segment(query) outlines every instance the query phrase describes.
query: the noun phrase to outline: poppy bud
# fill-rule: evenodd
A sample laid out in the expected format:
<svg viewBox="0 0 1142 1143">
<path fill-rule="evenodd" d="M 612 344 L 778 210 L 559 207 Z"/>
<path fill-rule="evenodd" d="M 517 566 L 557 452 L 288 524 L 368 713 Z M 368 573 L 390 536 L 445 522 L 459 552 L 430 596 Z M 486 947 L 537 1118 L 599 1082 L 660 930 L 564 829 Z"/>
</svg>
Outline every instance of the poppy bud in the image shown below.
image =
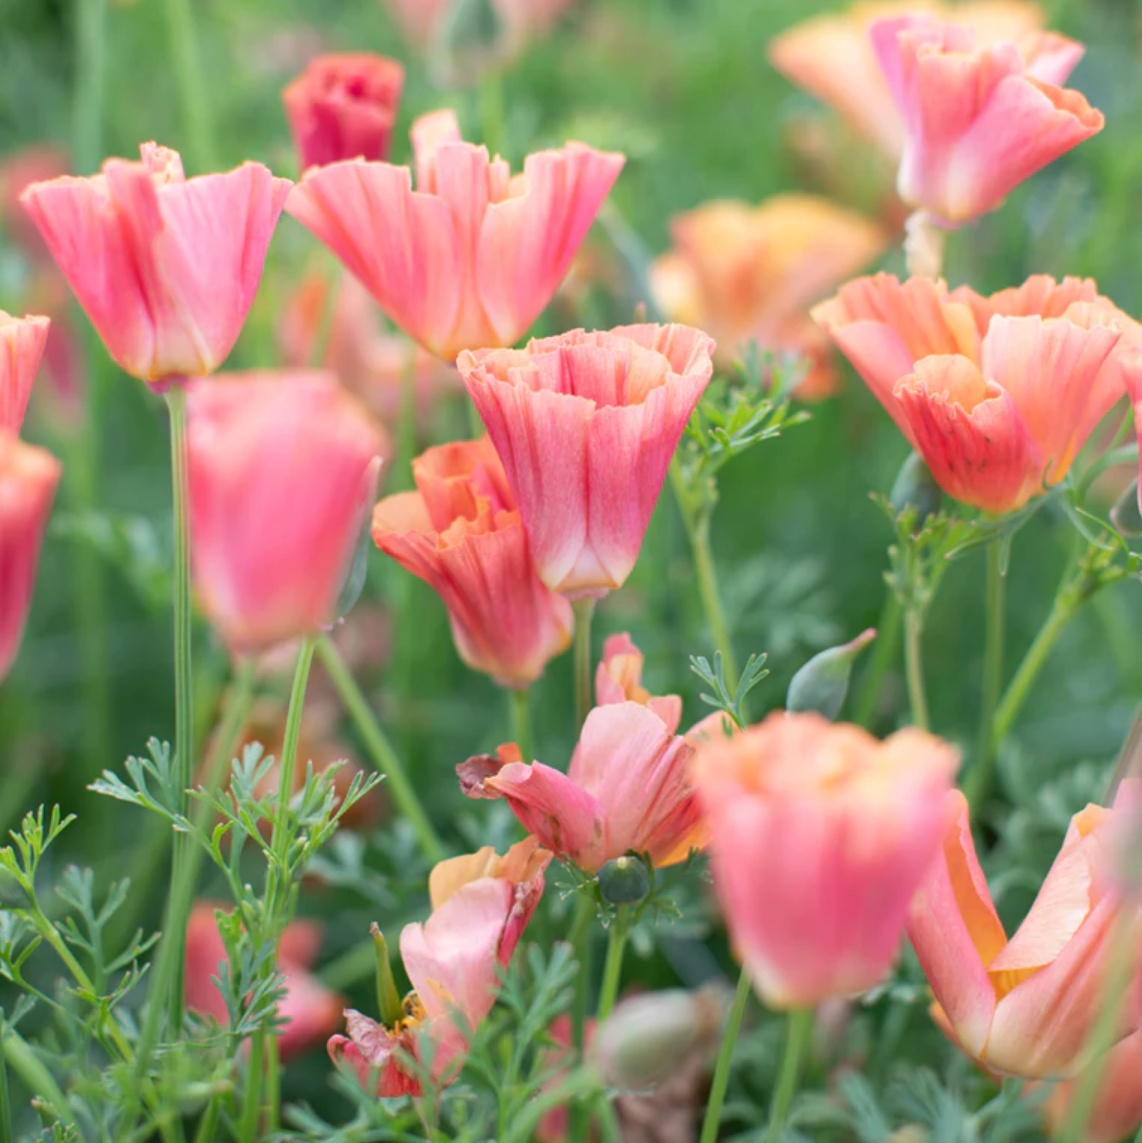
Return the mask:
<svg viewBox="0 0 1142 1143">
<path fill-rule="evenodd" d="M 942 492 L 921 456 L 916 452 L 912 452 L 903 464 L 893 485 L 889 499 L 894 512 L 899 516 L 912 506 L 917 510 L 917 525 L 922 524 L 927 517 L 938 512 L 941 504 Z"/>
<path fill-rule="evenodd" d="M 650 886 L 649 876 L 645 863 L 640 857 L 633 855 L 624 855 L 606 862 L 599 870 L 597 876 L 599 887 L 605 901 L 617 905 L 627 905 L 640 903 L 646 896 Z"/>
<path fill-rule="evenodd" d="M 846 644 L 820 652 L 801 667 L 791 681 L 787 692 L 786 709 L 791 712 L 815 711 L 831 721 L 839 714 L 847 694 L 853 661 L 862 649 L 876 638 L 876 631 L 871 627 Z"/>
</svg>

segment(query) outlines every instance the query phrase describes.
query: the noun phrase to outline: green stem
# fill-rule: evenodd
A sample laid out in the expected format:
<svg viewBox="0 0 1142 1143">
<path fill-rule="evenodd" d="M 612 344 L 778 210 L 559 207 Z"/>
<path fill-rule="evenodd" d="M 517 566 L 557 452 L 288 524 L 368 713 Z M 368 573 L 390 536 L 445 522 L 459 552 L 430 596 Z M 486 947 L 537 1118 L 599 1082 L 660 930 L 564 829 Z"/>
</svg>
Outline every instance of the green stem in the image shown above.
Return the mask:
<svg viewBox="0 0 1142 1143">
<path fill-rule="evenodd" d="M 574 662 L 576 717 L 577 726 L 581 728 L 593 704 L 591 640 L 591 627 L 596 602 L 592 597 L 573 601 L 574 618 Z"/>
<path fill-rule="evenodd" d="M 270 846 L 277 877 L 270 877 L 277 888 L 284 884 L 288 861 L 289 828 L 288 824 L 306 689 L 318 637 L 307 636 L 302 642 L 296 665 L 287 715 L 282 751 L 279 761 L 279 778 L 274 821 Z"/>
<path fill-rule="evenodd" d="M 788 1018 L 788 1036 L 776 1088 L 773 1097 L 767 1143 L 777 1143 L 783 1132 L 792 1101 L 796 1093 L 805 1056 L 811 1037 L 814 1013 L 811 1008 L 791 1009 Z"/>
<path fill-rule="evenodd" d="M 53 1076 L 28 1043 L 12 1027 L 6 1027 L 3 1034 L 3 1057 L 31 1094 L 45 1102 L 61 1122 L 71 1125 L 76 1123 L 65 1095 Z"/>
<path fill-rule="evenodd" d="M 907 687 L 913 725 L 927 731 L 930 725 L 923 675 L 922 644 L 923 618 L 915 607 L 905 609 L 904 617 L 905 639 L 905 660 Z"/>
<path fill-rule="evenodd" d="M 405 772 L 401 762 L 378 723 L 368 703 L 330 639 L 324 636 L 317 644 L 317 654 L 336 689 L 362 740 L 377 771 L 385 776 L 387 785 L 400 811 L 411 823 L 417 835 L 426 858 L 431 864 L 443 860 L 446 853 Z"/>
<path fill-rule="evenodd" d="M 721 1113 L 728 1087 L 734 1051 L 746 1007 L 752 990 L 748 971 L 743 967 L 740 973 L 720 1047 L 703 1122 L 700 1143 L 716 1143 L 720 1124 Z"/>
<path fill-rule="evenodd" d="M 11 1108 L 11 1102 L 5 1054 L 0 1052 L 0 1143 L 13 1143 L 13 1132 Z"/>
<path fill-rule="evenodd" d="M 72 157 L 77 175 L 89 175 L 96 170 L 103 158 L 103 130 L 107 67 L 106 32 L 107 0 L 78 0 L 76 8 L 76 33 L 75 56 L 76 75 L 73 123 Z"/>
<path fill-rule="evenodd" d="M 264 1056 L 266 1044 L 266 1036 L 258 1035 L 253 1038 L 251 1049 L 247 1064 L 247 1077 L 241 1115 L 238 1126 L 238 1143 L 256 1143 L 260 1105 L 261 1081 L 264 1065 Z"/>
<path fill-rule="evenodd" d="M 996 749 L 994 729 L 997 708 L 1003 681 L 1003 658 L 1005 627 L 1004 618 L 1004 597 L 1003 550 L 1001 542 L 996 541 L 987 546 L 987 563 L 985 609 L 985 640 L 982 685 L 981 710 L 975 761 L 971 776 L 970 785 L 976 796 L 971 805 L 977 808 L 991 785 Z"/>
<path fill-rule="evenodd" d="M 202 77 L 193 15 L 190 0 L 165 0 L 168 36 L 168 58 L 172 60 L 193 168 L 198 173 L 207 173 L 216 170 L 216 158 L 210 112 L 208 88 Z"/>
<path fill-rule="evenodd" d="M 479 107 L 482 141 L 493 159 L 497 156 L 506 157 L 505 152 L 505 126 L 503 80 L 502 70 L 497 67 L 489 67 L 482 77 L 479 89 Z"/>
<path fill-rule="evenodd" d="M 630 906 L 621 904 L 617 910 L 615 919 L 610 930 L 607 953 L 596 1019 L 601 1022 L 610 1014 L 616 1001 L 621 980 L 622 966 L 630 925 Z"/>
<path fill-rule="evenodd" d="M 572 1009 L 572 1037 L 578 1060 L 582 1060 L 586 1045 L 587 1014 L 591 973 L 591 956 L 593 925 L 596 913 L 596 902 L 584 891 L 579 896 L 569 938 L 578 965 Z M 575 1140 L 587 1138 L 589 1108 L 585 1102 L 577 1102 L 570 1107 L 568 1139 Z"/>
<path fill-rule="evenodd" d="M 876 718 L 881 693 L 885 677 L 895 661 L 899 651 L 903 609 L 895 591 L 890 588 L 886 593 L 884 605 L 877 629 L 877 636 L 867 670 L 864 675 L 859 695 L 855 707 L 853 722 L 868 729 Z"/>
<path fill-rule="evenodd" d="M 512 736 L 519 748 L 521 756 L 525 762 L 533 761 L 533 753 L 530 723 L 529 700 L 530 691 L 526 688 L 508 688 L 511 711 Z"/>
<path fill-rule="evenodd" d="M 194 1143 L 214 1143 L 222 1109 L 222 1093 L 213 1096 L 201 1118 L 199 1125 L 194 1137 Z"/>
</svg>

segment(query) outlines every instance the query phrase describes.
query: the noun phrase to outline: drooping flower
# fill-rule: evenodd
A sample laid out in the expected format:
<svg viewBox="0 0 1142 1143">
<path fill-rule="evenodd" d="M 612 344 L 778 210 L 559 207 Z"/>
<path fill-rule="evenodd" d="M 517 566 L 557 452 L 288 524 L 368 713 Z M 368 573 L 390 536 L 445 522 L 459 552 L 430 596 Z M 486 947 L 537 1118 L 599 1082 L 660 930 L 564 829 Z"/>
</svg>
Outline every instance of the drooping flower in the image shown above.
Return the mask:
<svg viewBox="0 0 1142 1143">
<path fill-rule="evenodd" d="M 258 653 L 286 640 L 323 629 L 334 622 L 338 597 L 350 568 L 374 497 L 379 469 L 380 432 L 365 409 L 328 374 L 265 372 L 195 380 L 191 385 L 188 406 L 188 452 L 192 571 L 200 602 L 212 623 L 235 654 Z"/>
<path fill-rule="evenodd" d="M 1058 86 L 1080 58 L 1082 47 L 1059 36 L 1041 36 L 1029 60 L 1011 43 L 978 47 L 971 29 L 920 15 L 875 21 L 870 30 L 874 48 L 904 122 L 904 144 L 898 176 L 900 198 L 939 225 L 956 226 L 997 208 L 1017 185 L 1103 128 L 1104 118 L 1079 92 Z"/>
<path fill-rule="evenodd" d="M 61 177 L 27 187 L 20 198 L 115 362 L 129 373 L 159 388 L 177 378 L 211 373 L 221 365 L 236 342 L 257 289 L 271 236 L 291 185 L 258 163 L 248 162 L 230 172 L 185 179 L 179 153 L 147 142 L 141 146 L 141 163 L 109 158 L 100 174 L 89 178 Z"/>
<path fill-rule="evenodd" d="M 285 995 L 279 1007 L 279 1015 L 285 1022 L 280 1035 L 279 1049 L 283 1059 L 289 1059 L 322 1042 L 340 1022 L 343 1001 L 340 996 L 323 985 L 310 971 L 319 951 L 322 939 L 322 926 L 310 921 L 294 921 L 285 928 L 278 950 L 278 967 L 285 979 Z M 189 1009 L 213 1018 L 221 1025 L 226 1025 L 229 1017 L 226 1002 L 215 981 L 228 955 L 218 927 L 216 912 L 219 906 L 200 900 L 193 907 L 188 924 L 186 946 L 186 1004 Z"/>
<path fill-rule="evenodd" d="M 573 621 L 571 604 L 545 587 L 536 573 L 523 525 L 506 482 L 502 465 L 487 438 L 432 447 L 412 462 L 418 491 L 387 496 L 374 509 L 372 535 L 379 548 L 436 590 L 447 607 L 456 647 L 467 665 L 491 675 L 502 685 L 525 689 L 541 675 L 548 660 L 569 646 Z"/>
<path fill-rule="evenodd" d="M 880 742 L 856 726 L 832 724 L 818 714 L 777 712 L 733 739 L 712 737 L 698 749 L 692 772 L 709 831 L 714 880 L 730 933 L 759 994 L 772 1007 L 801 1007 L 874 986 L 888 969 L 903 937 L 911 899 L 927 875 L 939 850 L 947 793 L 958 763 L 956 751 L 938 738 L 910 727 Z"/>
<path fill-rule="evenodd" d="M 404 999 L 401 1018 L 386 1026 L 352 1009 L 345 1012 L 348 1036 L 336 1034 L 328 1043 L 329 1054 L 335 1063 L 348 1067 L 381 1098 L 421 1094 L 422 1086 L 411 1061 L 428 1067 L 435 1082 L 442 1085 L 453 1082 L 469 1045 L 469 1035 L 493 1008 L 499 984 L 499 970 L 506 966 L 544 890 L 544 871 L 551 858 L 532 838 L 513 846 L 502 859 L 488 847 L 475 854 L 440 863 L 429 877 L 433 911 L 426 923 L 406 925 L 401 935 L 401 956 L 414 991 Z"/>
<path fill-rule="evenodd" d="M 1142 328 L 1096 292 L 1094 282 L 1036 276 L 1019 288 L 984 297 L 965 287 L 949 292 L 943 282 L 917 277 L 902 283 L 892 276 L 880 274 L 846 284 L 835 298 L 815 308 L 814 317 L 831 335 L 949 495 L 990 512 L 1011 512 L 1062 479 L 1091 432 L 1142 370 Z"/>
<path fill-rule="evenodd" d="M 387 160 L 404 81 L 404 68 L 399 62 L 370 52 L 322 55 L 312 60 L 304 72 L 284 89 L 281 97 L 299 155 L 301 170 L 357 157 L 370 161 Z"/>
<path fill-rule="evenodd" d="M 756 207 L 730 200 L 711 202 L 675 217 L 670 225 L 676 249 L 656 260 L 651 269 L 651 287 L 668 318 L 702 328 L 717 340 L 721 362 L 731 362 L 751 339 L 766 349 L 803 353 L 811 360 L 811 371 L 798 388 L 799 395 L 813 399 L 834 392 L 838 382 L 829 358 L 829 341 L 807 315 L 811 305 L 868 265 L 883 251 L 888 237 L 879 225 L 826 199 L 800 194 L 777 195 Z"/>
<path fill-rule="evenodd" d="M 522 175 L 512 176 L 503 159 L 490 160 L 486 148 L 462 142 L 454 112 L 442 111 L 418 119 L 411 128 L 416 170 L 416 191 L 409 168 L 354 160 L 308 171 L 291 195 L 286 209 L 328 246 L 367 287 L 393 322 L 437 356 L 453 360 L 462 349 L 511 345 L 527 331 L 554 294 L 625 161 L 622 155 L 600 152 L 578 143 L 528 156 Z"/>
<path fill-rule="evenodd" d="M 622 585 L 632 570 L 674 452 L 687 422 L 711 377 L 714 342 L 703 332 L 684 326 L 633 325 L 604 332 L 573 331 L 557 337 L 534 340 L 523 350 L 465 351 L 458 360 L 461 375 L 501 459 L 525 525 L 539 576 L 551 589 L 573 598 L 602 595 Z"/>
<path fill-rule="evenodd" d="M 997 915 L 975 853 L 965 797 L 956 790 L 949 797 L 940 859 L 933 865 L 913 905 L 907 931 L 939 1005 L 938 1014 L 965 1053 L 999 1073 L 1030 1078 L 1055 1078 L 1073 1075 L 1088 1063 L 1083 1049 L 1104 994 L 1111 935 L 1118 923 L 1128 926 L 1142 958 L 1142 903 L 1124 901 L 1114 870 L 1116 817 L 1139 793 L 1137 781 L 1123 782 L 1114 809 L 1090 805 L 1072 818 L 1065 841 L 1027 917 L 1009 940 Z M 1119 1034 L 1125 1036 L 1142 1026 L 1142 991 L 1135 985 L 1123 1010 Z"/>
<path fill-rule="evenodd" d="M 50 330 L 50 322 L 47 317 L 35 316 L 15 318 L 0 310 L 0 431 L 6 430 L 17 435 L 22 425 L 32 387 L 36 377 Z"/>
<path fill-rule="evenodd" d="M 60 463 L 44 449 L 24 443 L 0 425 L 0 683 L 6 677 L 18 652 L 32 598 L 43 535 L 61 473 Z"/>
</svg>

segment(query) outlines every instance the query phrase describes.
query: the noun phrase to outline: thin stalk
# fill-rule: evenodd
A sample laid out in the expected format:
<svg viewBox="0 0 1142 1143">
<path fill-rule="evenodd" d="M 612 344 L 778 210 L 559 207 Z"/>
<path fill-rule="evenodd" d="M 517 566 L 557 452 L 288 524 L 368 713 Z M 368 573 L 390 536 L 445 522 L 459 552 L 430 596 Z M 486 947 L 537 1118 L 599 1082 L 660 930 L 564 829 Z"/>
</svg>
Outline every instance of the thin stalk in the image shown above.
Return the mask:
<svg viewBox="0 0 1142 1143">
<path fill-rule="evenodd" d="M 752 990 L 748 971 L 743 967 L 741 971 L 727 1020 L 716 1064 L 703 1122 L 700 1143 L 716 1143 L 720 1124 L 721 1113 L 728 1087 L 733 1055 L 743 1017 Z"/>
<path fill-rule="evenodd" d="M 74 1125 L 75 1120 L 65 1095 L 52 1074 L 18 1032 L 9 1026 L 3 1030 L 3 1055 L 5 1060 L 29 1091 L 49 1105 L 52 1112 L 65 1124 Z"/>
<path fill-rule="evenodd" d="M 977 795 L 971 804 L 977 808 L 991 785 L 995 754 L 995 720 L 1003 679 L 1003 658 L 1005 627 L 1004 618 L 1004 592 L 1005 580 L 1002 567 L 1003 551 L 1000 542 L 994 542 L 987 547 L 987 565 L 985 607 L 985 641 L 982 686 L 981 710 L 975 762 L 969 781 L 970 788 Z"/>
<path fill-rule="evenodd" d="M 365 746 L 374 767 L 386 777 L 387 787 L 402 814 L 409 820 L 419 839 L 423 853 L 429 862 L 434 863 L 444 859 L 446 852 L 419 800 L 398 756 L 387 739 L 360 689 L 330 639 L 324 636 L 317 644 L 317 654 L 336 689 Z"/>
<path fill-rule="evenodd" d="M 168 56 L 172 61 L 192 164 L 198 173 L 207 173 L 216 170 L 216 158 L 209 103 L 208 88 L 202 77 L 193 15 L 190 0 L 164 0 L 168 34 Z"/>
<path fill-rule="evenodd" d="M 884 606 L 877 629 L 877 637 L 855 706 L 853 722 L 868 729 L 875 718 L 885 677 L 899 653 L 903 608 L 895 591 L 890 587 L 886 593 Z"/>
<path fill-rule="evenodd" d="M 279 761 L 279 781 L 270 847 L 273 855 L 273 867 L 283 876 L 288 862 L 288 818 L 292 797 L 304 702 L 310 671 L 318 638 L 307 636 L 302 642 L 295 670 L 288 710 L 281 757 Z M 271 878 L 279 888 L 281 883 Z"/>
<path fill-rule="evenodd" d="M 923 620 L 918 610 L 914 608 L 906 608 L 904 613 L 906 678 L 912 721 L 916 727 L 927 731 L 930 727 L 930 723 L 923 676 L 922 642 Z"/>
<path fill-rule="evenodd" d="M 574 618 L 574 660 L 576 725 L 581 728 L 593 704 L 591 640 L 591 626 L 596 602 L 592 597 L 573 601 Z"/>
<path fill-rule="evenodd" d="M 13 1134 L 10 1093 L 5 1055 L 0 1052 L 0 1143 L 13 1143 Z"/>
<path fill-rule="evenodd" d="M 799 1008 L 789 1011 L 787 1040 L 777 1084 L 773 1097 L 767 1143 L 777 1143 L 784 1129 L 790 1107 L 797 1090 L 805 1056 L 811 1037 L 814 1014 L 812 1008 Z"/>
<path fill-rule="evenodd" d="M 591 973 L 591 955 L 593 923 L 596 912 L 596 903 L 584 892 L 579 897 L 569 939 L 579 967 L 576 977 L 574 997 L 572 1007 L 572 1038 L 578 1059 L 582 1059 L 586 1044 L 586 1026 Z M 584 1102 L 577 1102 L 570 1108 L 568 1138 L 575 1140 L 587 1138 L 589 1109 Z"/>
<path fill-rule="evenodd" d="M 526 688 L 509 688 L 508 692 L 511 711 L 512 737 L 518 746 L 523 760 L 529 762 L 533 760 L 531 727 L 530 722 L 529 697 L 530 691 Z"/>
<path fill-rule="evenodd" d="M 485 71 L 480 84 L 478 93 L 482 140 L 492 158 L 498 156 L 505 157 L 505 125 L 503 79 L 503 71 L 497 67 L 490 67 Z"/>
<path fill-rule="evenodd" d="M 253 1038 L 247 1065 L 247 1078 L 241 1114 L 238 1125 L 238 1143 L 256 1143 L 258 1136 L 258 1123 L 260 1106 L 261 1080 L 264 1067 L 264 1058 L 266 1043 L 266 1037 L 260 1035 Z"/>
<path fill-rule="evenodd" d="M 275 1035 L 267 1036 L 266 1055 L 264 1113 L 262 1133 L 267 1139 L 277 1134 L 279 1127 L 281 1095 L 281 1066 L 279 1038 Z"/>
<path fill-rule="evenodd" d="M 618 907 L 615 919 L 610 931 L 601 989 L 597 1012 L 597 1020 L 601 1022 L 611 1013 L 617 998 L 621 978 L 623 961 L 630 925 L 630 908 L 627 904 Z"/>
<path fill-rule="evenodd" d="M 199 1125 L 194 1137 L 194 1143 L 214 1143 L 222 1109 L 222 1093 L 217 1093 L 212 1098 L 200 1120 Z"/>
</svg>

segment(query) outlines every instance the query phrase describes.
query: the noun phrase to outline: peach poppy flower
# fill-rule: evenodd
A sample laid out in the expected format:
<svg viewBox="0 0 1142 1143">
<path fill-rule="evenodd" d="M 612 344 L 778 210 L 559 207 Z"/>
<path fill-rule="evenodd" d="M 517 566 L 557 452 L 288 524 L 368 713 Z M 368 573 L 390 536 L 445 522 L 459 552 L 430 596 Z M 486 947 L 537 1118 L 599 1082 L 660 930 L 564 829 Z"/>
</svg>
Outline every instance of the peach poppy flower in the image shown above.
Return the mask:
<svg viewBox="0 0 1142 1143">
<path fill-rule="evenodd" d="M 716 339 L 723 365 L 739 355 L 746 340 L 755 339 L 762 348 L 802 353 L 811 360 L 811 369 L 797 392 L 810 400 L 835 392 L 838 382 L 830 360 L 829 341 L 807 315 L 809 307 L 881 255 L 889 238 L 883 229 L 872 221 L 821 198 L 800 194 L 776 195 L 756 207 L 732 200 L 715 201 L 674 217 L 671 226 L 675 249 L 655 261 L 650 270 L 651 286 L 659 305 L 670 319 L 703 328 Z"/>
<path fill-rule="evenodd" d="M 35 316 L 15 318 L 0 310 L 0 429 L 18 433 L 22 425 L 32 387 L 36 377 L 48 338 L 51 323 L 47 317 Z"/>
<path fill-rule="evenodd" d="M 679 695 L 653 696 L 642 686 L 643 655 L 626 632 L 610 636 L 605 640 L 602 658 L 597 668 L 595 682 L 596 702 L 598 706 L 627 701 L 635 702 L 648 707 L 660 718 L 670 733 L 676 733 L 682 714 L 682 701 Z"/>
<path fill-rule="evenodd" d="M 528 156 L 522 175 L 513 176 L 503 159 L 490 160 L 486 148 L 462 142 L 454 112 L 442 111 L 417 119 L 411 131 L 415 157 L 416 191 L 409 168 L 352 160 L 307 171 L 285 207 L 324 244 L 365 284 L 388 316 L 403 330 L 440 358 L 453 359 L 462 349 L 514 344 L 528 329 L 552 298 L 625 162 L 623 155 L 600 152 L 578 143 Z"/>
<path fill-rule="evenodd" d="M 457 361 L 461 375 L 501 459 L 527 531 L 535 564 L 545 585 L 571 598 L 602 595 L 622 585 L 632 570 L 670 462 L 686 424 L 711 377 L 714 342 L 702 332 L 683 326 L 634 325 L 603 332 L 572 331 L 557 337 L 534 340 L 523 350 L 465 351 Z"/>
<path fill-rule="evenodd" d="M 889 968 L 903 936 L 911 899 L 928 874 L 939 850 L 947 794 L 958 764 L 957 751 L 940 739 L 910 727 L 881 742 L 856 726 L 832 724 L 818 714 L 777 712 L 732 739 L 712 738 L 698 749 L 692 775 L 708 825 L 714 880 L 731 935 L 762 999 L 773 1007 L 802 1007 L 874 986 Z"/>
<path fill-rule="evenodd" d="M 20 197 L 76 296 L 115 361 L 130 374 L 160 388 L 173 378 L 207 374 L 219 368 L 234 346 L 257 291 L 269 242 L 290 188 L 290 180 L 274 178 L 266 167 L 249 161 L 231 172 L 186 179 L 178 152 L 148 142 L 141 147 L 141 163 L 109 158 L 99 175 L 88 178 L 61 177 L 27 187 Z"/>
</svg>

